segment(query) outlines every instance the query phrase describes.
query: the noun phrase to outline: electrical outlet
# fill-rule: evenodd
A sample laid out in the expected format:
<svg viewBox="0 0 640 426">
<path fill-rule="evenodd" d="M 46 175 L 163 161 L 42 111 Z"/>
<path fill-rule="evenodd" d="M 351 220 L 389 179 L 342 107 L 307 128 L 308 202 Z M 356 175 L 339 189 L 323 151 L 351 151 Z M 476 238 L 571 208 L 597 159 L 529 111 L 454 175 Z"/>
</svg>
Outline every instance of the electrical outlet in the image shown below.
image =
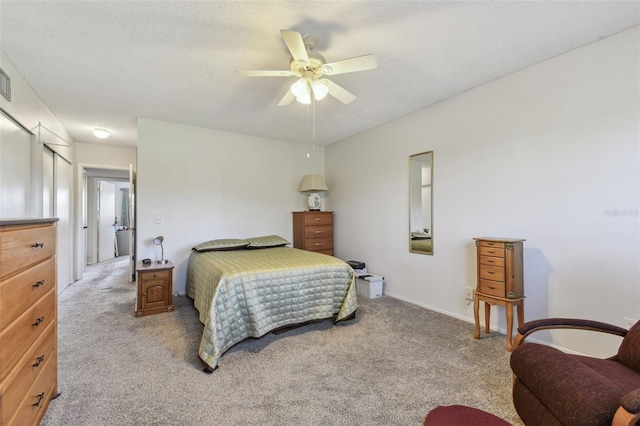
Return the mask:
<svg viewBox="0 0 640 426">
<path fill-rule="evenodd" d="M 633 319 L 625 317 L 624 319 L 626 328 L 628 328 L 630 329 L 634 324 L 638 322 L 638 319 Z"/>
<path fill-rule="evenodd" d="M 468 300 L 473 300 L 474 298 L 474 290 L 476 290 L 472 287 L 467 287 L 466 290 L 465 295 L 465 299 Z"/>
</svg>

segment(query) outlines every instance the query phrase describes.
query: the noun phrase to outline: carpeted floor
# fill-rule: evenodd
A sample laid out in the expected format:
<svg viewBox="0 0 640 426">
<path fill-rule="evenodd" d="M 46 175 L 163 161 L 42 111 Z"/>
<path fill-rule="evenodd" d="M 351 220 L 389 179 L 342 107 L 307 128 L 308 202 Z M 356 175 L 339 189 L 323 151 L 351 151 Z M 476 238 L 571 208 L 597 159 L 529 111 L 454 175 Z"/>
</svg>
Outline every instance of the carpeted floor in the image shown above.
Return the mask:
<svg viewBox="0 0 640 426">
<path fill-rule="evenodd" d="M 277 335 L 270 334 L 260 339 L 249 339 L 235 346 L 222 357 L 218 369 L 209 375 L 202 372 L 197 354 L 202 328 L 190 299 L 174 296 L 176 311 L 139 318 L 134 317 L 135 283 L 127 282 L 127 258 L 122 258 L 89 267 L 83 279 L 66 288 L 59 298 L 59 397 L 51 402 L 41 425 L 415 425 L 420 425 L 429 410 L 439 405 L 462 404 L 486 410 L 516 425 L 521 424 L 511 402 L 511 373 L 503 335 L 495 333 L 480 340 L 473 339 L 473 325 L 388 297 L 370 300 L 360 298 L 356 320 L 334 326 L 331 321 L 325 321 Z"/>
</svg>

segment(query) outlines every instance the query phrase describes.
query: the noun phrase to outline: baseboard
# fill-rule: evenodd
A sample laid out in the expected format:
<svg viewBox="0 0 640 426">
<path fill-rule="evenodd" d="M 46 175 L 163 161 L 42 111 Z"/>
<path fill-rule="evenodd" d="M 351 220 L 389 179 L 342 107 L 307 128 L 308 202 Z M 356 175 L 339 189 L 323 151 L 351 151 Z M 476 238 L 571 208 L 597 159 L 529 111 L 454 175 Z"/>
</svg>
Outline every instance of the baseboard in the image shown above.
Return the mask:
<svg viewBox="0 0 640 426">
<path fill-rule="evenodd" d="M 467 322 L 475 326 L 475 320 L 461 315 L 457 314 L 423 303 L 391 293 L 385 292 L 385 295 L 423 308 Z M 582 353 L 566 348 L 545 341 L 530 337 L 528 337 L 526 341 L 546 345 L 567 353 L 577 355 L 587 355 Z M 495 326 L 490 326 L 490 330 L 506 335 L 506 329 L 499 328 Z M 481 327 L 484 327 L 484 323 L 481 322 Z M 516 333 L 515 327 L 514 325 L 514 333 Z"/>
</svg>

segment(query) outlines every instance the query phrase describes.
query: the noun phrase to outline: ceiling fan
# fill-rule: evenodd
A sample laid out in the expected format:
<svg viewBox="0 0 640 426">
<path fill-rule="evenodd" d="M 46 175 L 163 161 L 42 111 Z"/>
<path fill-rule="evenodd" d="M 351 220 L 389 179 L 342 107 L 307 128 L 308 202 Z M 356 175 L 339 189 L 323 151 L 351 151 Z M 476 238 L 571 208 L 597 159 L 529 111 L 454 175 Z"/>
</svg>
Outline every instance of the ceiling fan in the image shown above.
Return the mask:
<svg viewBox="0 0 640 426">
<path fill-rule="evenodd" d="M 369 70 L 377 68 L 377 61 L 373 55 L 366 55 L 329 63 L 326 62 L 325 58 L 313 50 L 317 42 L 317 37 L 310 35 L 303 36 L 295 31 L 281 30 L 280 33 L 292 56 L 289 65 L 289 70 L 236 70 L 237 75 L 251 77 L 287 77 L 294 76 L 298 78 L 278 104 L 278 106 L 285 106 L 290 104 L 295 100 L 304 104 L 310 104 L 312 95 L 315 100 L 322 100 L 328 93 L 346 105 L 356 100 L 356 96 L 330 80 L 322 77 L 360 71 Z"/>
</svg>

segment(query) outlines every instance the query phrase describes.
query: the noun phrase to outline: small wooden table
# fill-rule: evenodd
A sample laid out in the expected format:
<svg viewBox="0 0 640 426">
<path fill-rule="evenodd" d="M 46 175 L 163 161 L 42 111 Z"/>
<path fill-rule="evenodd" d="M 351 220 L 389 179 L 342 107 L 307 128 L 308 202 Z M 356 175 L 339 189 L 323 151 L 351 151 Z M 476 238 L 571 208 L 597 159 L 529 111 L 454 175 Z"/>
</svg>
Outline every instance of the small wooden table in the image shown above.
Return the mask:
<svg viewBox="0 0 640 426">
<path fill-rule="evenodd" d="M 485 325 L 485 333 L 490 334 L 490 305 L 496 305 L 505 306 L 507 321 L 507 340 L 506 347 L 507 351 L 512 352 L 513 316 L 513 307 L 517 306 L 518 327 L 524 322 L 524 297 L 513 299 L 504 298 L 483 294 L 476 291 L 474 294 L 474 310 L 475 328 L 474 339 L 480 339 L 479 308 L 480 301 L 484 301 Z"/>
<path fill-rule="evenodd" d="M 148 265 L 138 261 L 136 269 L 137 273 L 138 289 L 135 315 L 138 317 L 165 312 L 170 312 L 174 311 L 174 306 L 172 300 L 172 278 L 174 265 L 167 260 L 166 263 L 153 262 Z"/>
</svg>

